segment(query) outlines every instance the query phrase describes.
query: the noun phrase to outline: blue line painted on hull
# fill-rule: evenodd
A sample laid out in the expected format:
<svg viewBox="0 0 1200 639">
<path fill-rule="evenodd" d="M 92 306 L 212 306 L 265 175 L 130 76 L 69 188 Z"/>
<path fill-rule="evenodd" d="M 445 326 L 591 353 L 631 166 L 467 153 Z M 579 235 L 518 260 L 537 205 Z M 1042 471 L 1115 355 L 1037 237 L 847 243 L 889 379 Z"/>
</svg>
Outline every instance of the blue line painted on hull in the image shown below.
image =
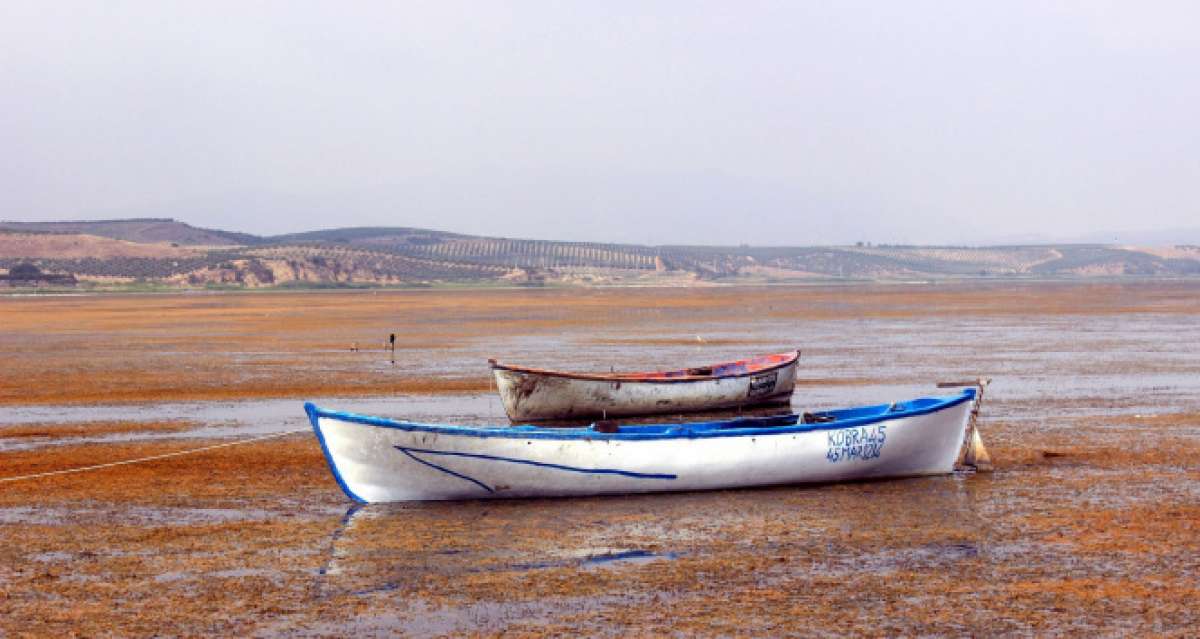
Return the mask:
<svg viewBox="0 0 1200 639">
<path fill-rule="evenodd" d="M 400 446 L 393 446 L 408 457 L 421 464 L 475 484 L 486 490 L 489 494 L 495 492 L 491 487 L 469 476 L 451 470 L 444 467 L 422 459 L 413 454 L 413 452 L 432 453 L 438 452 L 418 449 L 411 449 Z"/>
<path fill-rule="evenodd" d="M 662 473 L 641 473 L 616 469 L 594 468 L 584 468 L 483 454 L 413 448 L 396 445 L 394 447 L 412 459 L 427 466 L 476 484 L 491 493 L 495 492 L 491 487 L 471 477 L 454 471 L 417 457 L 414 453 L 488 460 L 533 466 L 586 474 L 604 474 L 617 475 L 639 479 L 676 480 L 678 475 Z"/>
</svg>

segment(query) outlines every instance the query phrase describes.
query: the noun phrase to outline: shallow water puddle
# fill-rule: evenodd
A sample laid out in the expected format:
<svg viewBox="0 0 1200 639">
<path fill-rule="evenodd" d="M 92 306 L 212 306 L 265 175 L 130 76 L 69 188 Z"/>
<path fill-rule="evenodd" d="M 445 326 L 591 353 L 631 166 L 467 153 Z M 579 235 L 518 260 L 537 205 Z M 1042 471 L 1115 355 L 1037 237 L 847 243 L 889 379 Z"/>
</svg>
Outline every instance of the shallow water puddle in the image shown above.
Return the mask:
<svg viewBox="0 0 1200 639">
<path fill-rule="evenodd" d="M 186 438 L 215 438 L 246 437 L 307 428 L 309 424 L 301 399 L 193 402 L 127 405 L 73 406 L 16 406 L 7 408 L 0 418 L 0 451 L 26 450 L 50 445 L 162 440 Z M 486 394 L 458 395 L 408 395 L 403 397 L 315 398 L 311 401 L 321 406 L 415 421 L 468 424 L 507 423 L 497 397 Z M 4 439 L 5 426 L 52 423 L 59 424 L 118 421 L 134 423 L 172 421 L 185 420 L 197 424 L 193 429 L 168 432 L 136 431 L 96 436 L 78 435 L 59 437 Z"/>
</svg>

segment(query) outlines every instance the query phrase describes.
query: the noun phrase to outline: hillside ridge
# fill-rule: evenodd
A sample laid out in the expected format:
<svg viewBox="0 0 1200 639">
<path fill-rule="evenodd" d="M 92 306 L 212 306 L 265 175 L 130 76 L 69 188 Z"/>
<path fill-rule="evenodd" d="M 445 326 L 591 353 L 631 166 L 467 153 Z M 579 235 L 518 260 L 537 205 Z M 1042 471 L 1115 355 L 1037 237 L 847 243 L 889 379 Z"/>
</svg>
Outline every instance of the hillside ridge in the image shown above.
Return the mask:
<svg viewBox="0 0 1200 639">
<path fill-rule="evenodd" d="M 171 218 L 140 218 L 124 220 L 44 222 L 0 222 L 0 272 L 28 262 L 47 274 L 73 275 L 84 286 L 150 285 L 163 287 L 394 286 L 427 286 L 443 284 L 578 285 L 694 285 L 872 280 L 914 280 L 1014 278 L 1200 277 L 1200 246 L 1184 245 L 1149 247 L 1090 244 L 983 246 L 933 246 L 856 244 L 852 246 L 736 246 L 642 245 L 487 237 L 410 227 L 348 227 L 272 236 L 261 236 L 195 227 Z"/>
<path fill-rule="evenodd" d="M 171 243 L 183 246 L 236 246 L 260 243 L 262 238 L 249 234 L 195 227 L 171 218 L 147 218 L 34 222 L 0 221 L 0 230 L 90 235 L 140 243 Z"/>
</svg>

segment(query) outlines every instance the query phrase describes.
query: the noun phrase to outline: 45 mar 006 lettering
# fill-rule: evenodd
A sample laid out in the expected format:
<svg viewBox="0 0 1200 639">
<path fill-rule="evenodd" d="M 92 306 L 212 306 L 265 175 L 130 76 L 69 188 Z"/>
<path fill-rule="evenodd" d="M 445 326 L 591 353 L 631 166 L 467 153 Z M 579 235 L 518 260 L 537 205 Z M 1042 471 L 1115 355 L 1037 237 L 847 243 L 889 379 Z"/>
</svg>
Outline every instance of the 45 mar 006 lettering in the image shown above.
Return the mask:
<svg viewBox="0 0 1200 639">
<path fill-rule="evenodd" d="M 887 424 L 869 425 L 856 428 L 832 430 L 828 432 L 828 447 L 826 457 L 829 462 L 834 463 L 846 460 L 868 460 L 880 457 L 887 438 L 886 434 Z"/>
</svg>

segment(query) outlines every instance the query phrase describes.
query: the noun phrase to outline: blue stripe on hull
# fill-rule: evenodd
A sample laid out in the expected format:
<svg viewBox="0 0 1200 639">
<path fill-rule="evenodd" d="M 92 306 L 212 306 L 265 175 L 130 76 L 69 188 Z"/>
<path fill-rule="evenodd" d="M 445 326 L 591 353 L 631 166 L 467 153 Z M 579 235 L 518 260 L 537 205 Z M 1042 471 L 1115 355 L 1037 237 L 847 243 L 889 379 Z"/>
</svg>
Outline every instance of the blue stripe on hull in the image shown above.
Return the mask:
<svg viewBox="0 0 1200 639">
<path fill-rule="evenodd" d="M 413 454 L 415 452 L 438 454 L 444 454 L 437 451 L 433 451 L 417 449 L 411 449 L 396 445 L 398 446 L 393 446 L 410 458 L 419 463 L 426 466 L 472 483 L 484 489 L 489 493 L 495 493 L 494 489 L 480 481 L 464 474 L 456 472 L 444 467 L 425 460 Z"/>
<path fill-rule="evenodd" d="M 416 462 L 478 485 L 493 494 L 495 490 L 479 480 L 420 458 L 413 453 L 487 460 L 532 466 L 585 474 L 616 475 L 640 479 L 674 480 L 678 477 L 674 474 L 658 473 L 641 473 L 616 469 L 594 468 L 585 468 L 491 455 L 413 448 L 397 445 L 393 446 Z"/>
</svg>

